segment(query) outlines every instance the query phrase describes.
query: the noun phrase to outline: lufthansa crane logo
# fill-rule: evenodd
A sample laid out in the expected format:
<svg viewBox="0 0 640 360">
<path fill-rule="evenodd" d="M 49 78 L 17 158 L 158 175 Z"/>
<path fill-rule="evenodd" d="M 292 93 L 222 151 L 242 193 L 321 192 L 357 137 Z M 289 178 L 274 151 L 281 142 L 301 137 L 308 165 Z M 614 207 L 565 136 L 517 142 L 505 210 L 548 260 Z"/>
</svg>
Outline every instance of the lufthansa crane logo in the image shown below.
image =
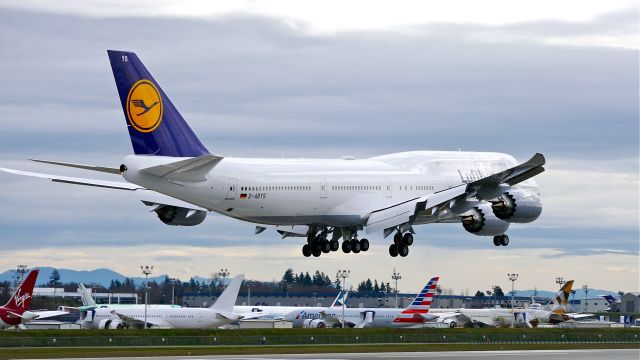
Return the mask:
<svg viewBox="0 0 640 360">
<path fill-rule="evenodd" d="M 136 82 L 131 88 L 127 97 L 126 110 L 129 122 L 137 131 L 144 132 L 152 132 L 159 126 L 162 120 L 163 112 L 163 105 L 161 96 L 156 86 L 149 80 L 144 79 Z"/>
</svg>

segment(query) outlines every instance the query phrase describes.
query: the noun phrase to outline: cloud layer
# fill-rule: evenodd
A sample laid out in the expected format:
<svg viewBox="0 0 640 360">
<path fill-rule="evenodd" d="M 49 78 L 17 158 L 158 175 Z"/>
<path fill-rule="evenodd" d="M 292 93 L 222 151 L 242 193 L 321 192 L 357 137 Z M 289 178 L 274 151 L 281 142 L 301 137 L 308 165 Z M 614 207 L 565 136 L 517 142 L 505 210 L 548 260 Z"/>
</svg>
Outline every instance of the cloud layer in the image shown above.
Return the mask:
<svg viewBox="0 0 640 360">
<path fill-rule="evenodd" d="M 179 276 L 206 275 L 211 264 L 234 268 L 267 281 L 292 264 L 299 270 L 319 269 L 330 272 L 347 263 L 355 270 L 375 258 L 382 265 L 369 273 L 384 279 L 391 268 L 421 270 L 407 278 L 407 284 L 418 288 L 424 278 L 436 272 L 451 279 L 453 288 L 472 288 L 507 270 L 532 273 L 544 268 L 554 273 L 588 274 L 590 283 L 606 288 L 612 276 L 606 269 L 626 269 L 615 274 L 618 288 L 634 289 L 638 276 L 638 52 L 609 46 L 554 45 L 552 39 L 625 35 L 638 14 L 621 11 L 581 23 L 552 20 L 529 21 L 507 25 L 435 24 L 410 26 L 410 31 L 363 31 L 326 35 L 306 32 L 280 18 L 240 15 L 196 19 L 169 17 L 91 17 L 10 10 L 0 12 L 0 128 L 0 166 L 88 176 L 77 172 L 23 162 L 28 156 L 116 166 L 131 150 L 105 49 L 135 50 L 209 148 L 227 156 L 362 157 L 416 149 L 501 151 L 523 160 L 538 151 L 546 154 L 549 170 L 539 177 L 546 209 L 538 223 L 511 227 L 512 246 L 495 250 L 488 239 L 473 236 L 454 224 L 418 227 L 417 245 L 404 263 L 387 257 L 387 241 L 373 236 L 374 251 L 356 258 L 340 255 L 326 256 L 312 262 L 299 256 L 301 240 L 280 240 L 274 232 L 252 237 L 252 225 L 214 215 L 195 229 L 166 227 L 136 201 L 120 193 L 55 184 L 0 174 L 0 227 L 7 268 L 17 260 L 33 264 L 82 268 L 108 266 L 125 273 L 143 258 Z M 468 279 L 456 263 L 481 268 L 490 262 L 492 270 Z M 541 275 L 522 278 L 523 284 L 545 286 Z M 503 254 L 528 257 L 526 264 L 502 258 Z"/>
</svg>

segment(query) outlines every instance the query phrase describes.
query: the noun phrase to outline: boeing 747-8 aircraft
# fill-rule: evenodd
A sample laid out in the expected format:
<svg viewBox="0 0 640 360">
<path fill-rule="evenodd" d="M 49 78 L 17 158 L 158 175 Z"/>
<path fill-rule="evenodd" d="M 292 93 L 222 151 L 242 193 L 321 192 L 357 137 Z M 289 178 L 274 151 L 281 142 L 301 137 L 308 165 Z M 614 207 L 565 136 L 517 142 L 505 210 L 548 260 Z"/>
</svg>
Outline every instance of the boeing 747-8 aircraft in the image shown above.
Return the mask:
<svg viewBox="0 0 640 360">
<path fill-rule="evenodd" d="M 416 151 L 391 154 L 362 159 L 302 159 L 228 158 L 210 151 L 199 139 L 136 55 L 130 52 L 108 51 L 110 61 L 135 155 L 128 155 L 118 168 L 39 160 L 45 163 L 121 175 L 127 182 L 105 181 L 52 175 L 0 168 L 7 172 L 50 179 L 54 181 L 130 191 L 155 211 L 162 222 L 169 225 L 190 226 L 200 224 L 210 211 L 256 224 L 256 234 L 273 225 L 283 237 L 292 236 L 307 237 L 301 253 L 308 257 L 339 250 L 341 238 L 344 253 L 367 251 L 370 243 L 366 238 L 358 239 L 358 232 L 383 232 L 385 238 L 393 234 L 389 250 L 391 256 L 408 256 L 416 225 L 435 223 L 461 223 L 465 230 L 475 235 L 493 237 L 494 246 L 508 246 L 509 240 L 506 231 L 512 223 L 527 223 L 538 219 L 542 209 L 538 186 L 531 178 L 544 171 L 545 157 L 537 153 L 529 160 L 519 165 L 510 154 L 479 152 Z"/>
</svg>

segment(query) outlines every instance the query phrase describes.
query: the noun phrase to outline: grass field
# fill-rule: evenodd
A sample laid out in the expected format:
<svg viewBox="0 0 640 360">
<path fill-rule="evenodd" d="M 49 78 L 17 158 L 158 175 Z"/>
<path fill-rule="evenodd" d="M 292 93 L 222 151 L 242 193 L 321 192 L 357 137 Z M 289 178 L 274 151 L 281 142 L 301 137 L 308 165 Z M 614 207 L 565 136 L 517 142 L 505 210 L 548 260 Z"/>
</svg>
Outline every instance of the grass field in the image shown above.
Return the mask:
<svg viewBox="0 0 640 360">
<path fill-rule="evenodd" d="M 505 329 L 495 328 L 473 329 L 426 329 L 274 329 L 182 330 L 168 329 L 146 330 L 36 330 L 0 332 L 0 358 L 100 357 L 117 356 L 202 355 L 349 352 L 497 350 L 550 349 L 619 348 L 640 348 L 640 329 L 628 328 L 580 329 Z"/>
</svg>

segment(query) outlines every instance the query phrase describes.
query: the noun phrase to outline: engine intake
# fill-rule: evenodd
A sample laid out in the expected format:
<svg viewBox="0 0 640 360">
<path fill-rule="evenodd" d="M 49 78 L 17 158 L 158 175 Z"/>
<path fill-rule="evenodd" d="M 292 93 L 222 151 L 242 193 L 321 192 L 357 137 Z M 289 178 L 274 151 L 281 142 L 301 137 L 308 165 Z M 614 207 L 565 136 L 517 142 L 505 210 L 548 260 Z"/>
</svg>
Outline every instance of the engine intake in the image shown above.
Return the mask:
<svg viewBox="0 0 640 360">
<path fill-rule="evenodd" d="M 326 328 L 326 323 L 321 319 L 305 319 L 303 323 L 303 328 Z"/>
<path fill-rule="evenodd" d="M 496 217 L 491 211 L 491 206 L 484 203 L 474 207 L 462 215 L 461 216 L 461 221 L 465 230 L 475 235 L 482 236 L 493 236 L 502 234 L 506 232 L 509 226 L 509 222 L 504 221 Z"/>
<path fill-rule="evenodd" d="M 194 226 L 203 222 L 206 217 L 207 213 L 206 211 L 189 209 L 185 208 L 166 205 L 155 210 L 160 220 L 167 225 L 182 226 Z"/>
<path fill-rule="evenodd" d="M 513 223 L 528 223 L 537 219 L 540 215 L 542 210 L 542 206 L 538 196 L 535 194 L 530 192 L 519 190 L 505 192 L 505 193 L 496 199 L 491 200 L 492 205 L 491 206 L 493 212 L 497 218 Z"/>
</svg>

